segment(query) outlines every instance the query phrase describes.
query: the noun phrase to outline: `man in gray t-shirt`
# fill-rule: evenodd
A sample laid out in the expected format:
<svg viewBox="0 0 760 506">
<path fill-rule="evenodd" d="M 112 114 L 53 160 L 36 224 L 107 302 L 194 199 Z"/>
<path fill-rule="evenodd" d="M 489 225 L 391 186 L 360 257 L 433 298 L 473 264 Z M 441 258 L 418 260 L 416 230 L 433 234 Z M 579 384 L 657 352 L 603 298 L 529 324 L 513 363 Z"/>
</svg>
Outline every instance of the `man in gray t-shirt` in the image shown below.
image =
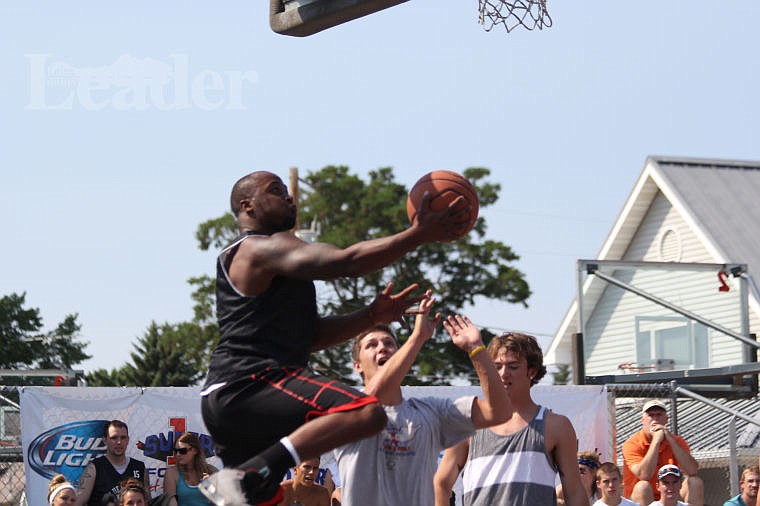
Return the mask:
<svg viewBox="0 0 760 506">
<path fill-rule="evenodd" d="M 342 506 L 394 506 L 405 504 L 432 506 L 434 502 L 433 479 L 439 453 L 444 449 L 470 436 L 477 429 L 500 423 L 511 414 L 511 403 L 490 357 L 484 350 L 479 331 L 467 317 L 449 316 L 443 324 L 455 345 L 470 355 L 484 392 L 484 399 L 468 396 L 455 400 L 434 397 L 403 399 L 401 389 L 401 383 L 423 345 L 432 335 L 442 315 L 438 314 L 430 320 L 428 314 L 435 301 L 429 290 L 422 300 L 413 331 L 406 343 L 400 349 L 393 333 L 388 326 L 377 326 L 355 338 L 352 351 L 355 370 L 362 376 L 367 394 L 377 396 L 388 417 L 386 428 L 378 435 L 334 449 L 342 487 Z"/>
</svg>

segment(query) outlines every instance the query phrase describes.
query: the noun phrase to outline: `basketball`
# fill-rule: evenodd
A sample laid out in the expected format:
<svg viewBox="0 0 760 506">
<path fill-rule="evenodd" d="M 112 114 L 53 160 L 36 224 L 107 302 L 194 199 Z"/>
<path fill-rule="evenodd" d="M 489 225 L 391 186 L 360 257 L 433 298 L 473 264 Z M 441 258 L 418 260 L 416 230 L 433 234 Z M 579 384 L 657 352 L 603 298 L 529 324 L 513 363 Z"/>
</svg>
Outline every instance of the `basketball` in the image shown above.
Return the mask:
<svg viewBox="0 0 760 506">
<path fill-rule="evenodd" d="M 414 185 L 409 193 L 406 206 L 409 220 L 413 223 L 426 191 L 430 193 L 430 205 L 432 210 L 437 212 L 443 210 L 453 201 L 461 195 L 470 207 L 470 214 L 465 226 L 463 226 L 461 232 L 457 231 L 457 238 L 461 238 L 472 229 L 478 217 L 479 203 L 477 192 L 470 182 L 460 174 L 445 170 L 431 172 L 420 178 Z"/>
</svg>

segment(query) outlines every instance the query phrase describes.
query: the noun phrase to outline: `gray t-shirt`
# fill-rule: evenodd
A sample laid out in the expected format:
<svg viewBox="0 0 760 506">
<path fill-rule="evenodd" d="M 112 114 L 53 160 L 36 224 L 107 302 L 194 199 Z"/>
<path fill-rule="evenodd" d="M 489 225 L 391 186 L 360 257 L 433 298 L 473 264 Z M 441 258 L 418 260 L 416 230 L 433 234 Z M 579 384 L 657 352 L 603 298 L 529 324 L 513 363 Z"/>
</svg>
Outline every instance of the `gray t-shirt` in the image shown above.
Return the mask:
<svg viewBox="0 0 760 506">
<path fill-rule="evenodd" d="M 388 425 L 378 435 L 334 449 L 342 487 L 342 506 L 432 506 L 434 502 L 433 477 L 437 467 L 439 452 L 471 436 L 475 429 L 470 418 L 474 396 L 466 396 L 453 401 L 449 399 L 432 397 L 404 399 L 398 406 L 383 406 L 388 418 Z"/>
</svg>

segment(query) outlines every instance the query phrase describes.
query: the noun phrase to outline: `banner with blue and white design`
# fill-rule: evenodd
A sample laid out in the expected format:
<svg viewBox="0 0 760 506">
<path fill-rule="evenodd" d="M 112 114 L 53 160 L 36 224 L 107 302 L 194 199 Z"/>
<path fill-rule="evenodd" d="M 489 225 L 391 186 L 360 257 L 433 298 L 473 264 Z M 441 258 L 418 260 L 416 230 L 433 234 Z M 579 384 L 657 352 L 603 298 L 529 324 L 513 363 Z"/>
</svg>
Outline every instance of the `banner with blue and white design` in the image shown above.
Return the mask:
<svg viewBox="0 0 760 506">
<path fill-rule="evenodd" d="M 126 388 L 24 387 L 20 397 L 27 499 L 29 504 L 45 504 L 49 481 L 55 474 L 62 474 L 76 486 L 83 471 L 90 461 L 106 452 L 103 437 L 105 425 L 111 420 L 117 419 L 127 423 L 130 438 L 126 456 L 144 461 L 154 496 L 162 491 L 164 473 L 167 465 L 174 465 L 173 450 L 174 438 L 185 432 L 197 433 L 210 463 L 220 468 L 221 462 L 214 456 L 211 439 L 201 419 L 199 388 Z"/>
</svg>

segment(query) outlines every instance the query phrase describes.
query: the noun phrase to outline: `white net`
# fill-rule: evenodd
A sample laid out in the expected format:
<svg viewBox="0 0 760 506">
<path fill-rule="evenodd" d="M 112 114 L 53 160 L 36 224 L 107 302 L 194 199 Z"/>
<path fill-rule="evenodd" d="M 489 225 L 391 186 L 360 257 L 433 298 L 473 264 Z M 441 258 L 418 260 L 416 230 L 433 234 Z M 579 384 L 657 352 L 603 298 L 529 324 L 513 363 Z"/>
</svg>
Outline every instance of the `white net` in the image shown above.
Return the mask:
<svg viewBox="0 0 760 506">
<path fill-rule="evenodd" d="M 486 31 L 491 31 L 496 25 L 503 25 L 507 32 L 511 32 L 515 28 L 521 26 L 528 30 L 548 28 L 552 26 L 552 20 L 546 7 L 546 0 L 479 0 L 479 21 Z"/>
</svg>

